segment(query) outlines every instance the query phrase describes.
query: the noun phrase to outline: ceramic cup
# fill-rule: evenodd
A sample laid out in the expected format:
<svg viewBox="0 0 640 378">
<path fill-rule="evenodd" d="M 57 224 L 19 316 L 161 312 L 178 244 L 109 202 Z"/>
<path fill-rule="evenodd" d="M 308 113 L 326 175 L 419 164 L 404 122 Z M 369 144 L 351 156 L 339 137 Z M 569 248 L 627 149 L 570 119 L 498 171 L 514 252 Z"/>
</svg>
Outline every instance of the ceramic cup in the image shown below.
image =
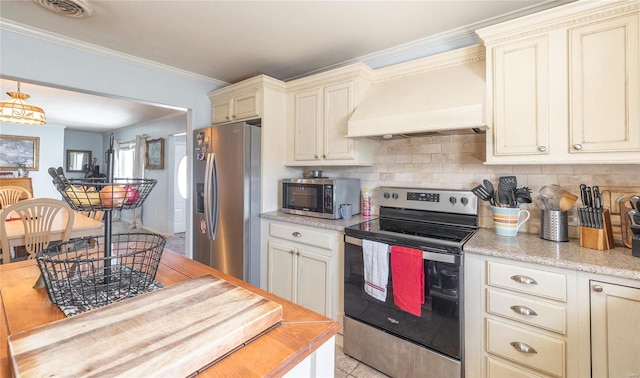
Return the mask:
<svg viewBox="0 0 640 378">
<path fill-rule="evenodd" d="M 352 218 L 352 204 L 341 204 L 340 207 L 340 214 L 344 221 L 350 221 Z"/>
<path fill-rule="evenodd" d="M 530 218 L 530 214 L 527 210 L 523 210 L 516 208 L 496 207 L 492 206 L 495 234 L 503 236 L 516 236 L 519 228 L 521 226 Z M 520 218 L 524 213 L 524 219 L 520 220 Z"/>
</svg>

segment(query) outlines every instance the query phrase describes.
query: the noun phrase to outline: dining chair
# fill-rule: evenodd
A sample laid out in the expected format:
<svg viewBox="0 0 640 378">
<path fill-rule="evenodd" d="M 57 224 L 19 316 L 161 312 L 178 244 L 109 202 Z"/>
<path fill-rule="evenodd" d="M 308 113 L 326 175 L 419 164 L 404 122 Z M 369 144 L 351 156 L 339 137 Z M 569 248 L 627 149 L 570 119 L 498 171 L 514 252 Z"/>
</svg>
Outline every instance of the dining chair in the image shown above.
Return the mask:
<svg viewBox="0 0 640 378">
<path fill-rule="evenodd" d="M 0 188 L 0 209 L 3 209 L 10 205 L 14 204 L 24 199 L 29 199 L 33 197 L 30 191 L 22 187 L 16 186 L 4 186 Z"/>
<path fill-rule="evenodd" d="M 90 218 L 96 220 L 103 222 L 104 220 L 104 211 L 101 210 L 81 211 L 76 210 L 76 213 L 81 214 Z"/>
<path fill-rule="evenodd" d="M 48 247 L 51 241 L 51 231 L 55 218 L 61 210 L 66 211 L 68 216 L 64 225 L 64 230 L 61 241 L 68 241 L 70 232 L 72 228 L 75 213 L 66 202 L 59 200 L 47 198 L 32 198 L 8 206 L 0 212 L 0 237 L 2 249 L 2 263 L 10 263 L 11 257 L 9 243 L 6 226 L 8 222 L 16 222 L 21 221 L 24 228 L 24 246 L 26 250 L 28 259 L 34 259 L 37 253 Z"/>
</svg>

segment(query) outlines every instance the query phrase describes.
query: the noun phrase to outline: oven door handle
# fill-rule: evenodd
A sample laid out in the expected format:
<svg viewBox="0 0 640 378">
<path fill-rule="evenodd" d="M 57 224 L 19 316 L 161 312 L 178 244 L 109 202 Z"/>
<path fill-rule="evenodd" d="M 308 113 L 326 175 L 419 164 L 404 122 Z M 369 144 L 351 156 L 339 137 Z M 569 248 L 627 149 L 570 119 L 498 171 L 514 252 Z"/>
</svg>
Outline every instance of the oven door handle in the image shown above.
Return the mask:
<svg viewBox="0 0 640 378">
<path fill-rule="evenodd" d="M 423 259 L 426 260 L 455 264 L 459 264 L 459 256 L 457 255 L 451 254 L 437 253 L 423 250 Z M 362 247 L 362 239 L 360 239 L 345 235 L 344 239 L 345 243 L 354 245 Z"/>
</svg>

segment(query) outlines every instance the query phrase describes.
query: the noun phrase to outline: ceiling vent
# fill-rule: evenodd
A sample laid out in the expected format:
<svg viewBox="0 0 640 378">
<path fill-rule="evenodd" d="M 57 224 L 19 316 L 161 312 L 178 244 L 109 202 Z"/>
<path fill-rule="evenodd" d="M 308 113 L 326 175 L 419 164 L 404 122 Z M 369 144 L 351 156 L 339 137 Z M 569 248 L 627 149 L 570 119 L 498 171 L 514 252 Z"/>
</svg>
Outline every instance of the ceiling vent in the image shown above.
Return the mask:
<svg viewBox="0 0 640 378">
<path fill-rule="evenodd" d="M 90 4 L 82 0 L 32 0 L 37 4 L 48 10 L 68 17 L 79 18 L 83 18 L 91 16 L 93 13 L 93 9 Z"/>
</svg>

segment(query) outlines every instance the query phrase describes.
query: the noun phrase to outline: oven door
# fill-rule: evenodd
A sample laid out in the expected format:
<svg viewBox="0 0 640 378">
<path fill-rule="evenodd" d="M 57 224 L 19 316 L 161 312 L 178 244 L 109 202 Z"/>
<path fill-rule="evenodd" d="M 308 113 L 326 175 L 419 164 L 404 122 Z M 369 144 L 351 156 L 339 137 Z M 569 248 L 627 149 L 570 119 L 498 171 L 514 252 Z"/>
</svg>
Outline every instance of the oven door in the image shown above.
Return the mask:
<svg viewBox="0 0 640 378">
<path fill-rule="evenodd" d="M 344 307 L 346 316 L 459 360 L 461 355 L 460 309 L 462 293 L 462 267 L 459 255 L 445 254 L 423 251 L 423 265 L 425 273 L 425 298 L 420 317 L 408 313 L 395 306 L 393 296 L 393 278 L 390 270 L 385 303 L 374 298 L 364 292 L 364 269 L 362 249 L 362 239 L 345 236 L 344 293 Z"/>
</svg>

